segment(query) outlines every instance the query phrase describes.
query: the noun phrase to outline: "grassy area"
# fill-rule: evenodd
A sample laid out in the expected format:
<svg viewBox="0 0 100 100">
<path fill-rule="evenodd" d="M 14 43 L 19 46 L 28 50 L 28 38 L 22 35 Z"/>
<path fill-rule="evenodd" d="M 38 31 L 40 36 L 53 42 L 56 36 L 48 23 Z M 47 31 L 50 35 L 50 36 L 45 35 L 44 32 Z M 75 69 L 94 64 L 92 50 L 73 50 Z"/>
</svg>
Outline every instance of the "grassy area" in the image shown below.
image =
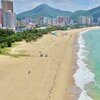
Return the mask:
<svg viewBox="0 0 100 100">
<path fill-rule="evenodd" d="M 0 48 L 0 53 L 1 55 L 5 55 L 15 57 L 17 58 L 22 57 L 29 57 L 29 55 L 25 53 L 27 52 L 24 50 L 19 51 L 18 54 L 12 54 L 10 53 L 12 48 L 16 47 L 18 45 L 16 43 L 12 43 L 12 47 L 10 48 L 11 47 Z"/>
<path fill-rule="evenodd" d="M 31 57 L 28 55 L 27 53 L 26 55 L 24 50 L 21 51 L 17 54 L 10 54 L 11 50 L 11 48 L 0 48 L 0 53 L 1 55 L 5 55 L 14 57 L 18 58 L 23 57 Z"/>
<path fill-rule="evenodd" d="M 8 54 L 8 56 L 11 56 L 16 58 L 25 57 L 31 57 L 27 54 Z"/>
<path fill-rule="evenodd" d="M 4 48 L 0 48 L 0 54 L 7 55 L 8 55 L 11 50 L 11 48 L 6 48 L 8 47 Z"/>
</svg>

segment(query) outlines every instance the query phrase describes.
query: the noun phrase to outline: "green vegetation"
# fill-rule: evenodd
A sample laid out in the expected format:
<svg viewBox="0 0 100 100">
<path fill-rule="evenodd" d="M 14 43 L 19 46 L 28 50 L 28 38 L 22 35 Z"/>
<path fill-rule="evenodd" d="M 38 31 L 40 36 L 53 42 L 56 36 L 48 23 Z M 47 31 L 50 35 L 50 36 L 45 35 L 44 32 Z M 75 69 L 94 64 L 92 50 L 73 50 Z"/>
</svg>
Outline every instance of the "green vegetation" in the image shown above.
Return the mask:
<svg viewBox="0 0 100 100">
<path fill-rule="evenodd" d="M 39 38 L 40 38 L 44 35 L 52 31 L 59 30 L 66 30 L 67 28 L 67 27 L 53 26 L 50 27 L 45 29 L 32 29 L 26 30 L 22 32 L 17 32 L 15 33 L 14 31 L 6 29 L 0 29 L 0 53 L 3 54 L 8 54 L 10 46 L 11 47 L 13 46 L 11 45 L 15 42 L 19 42 L 23 40 L 27 41 L 25 42 L 35 41 Z"/>
<path fill-rule="evenodd" d="M 25 40 L 27 42 L 35 41 L 40 38 L 44 35 L 51 32 L 51 31 L 62 30 L 73 29 L 77 28 L 88 27 L 85 25 L 81 26 L 83 25 L 76 25 L 71 27 L 67 26 L 49 26 L 48 28 L 44 29 L 40 29 L 32 28 L 34 29 L 25 30 L 21 32 L 17 32 L 15 33 L 14 31 L 7 29 L 0 29 L 0 54 L 5 54 L 9 55 L 10 47 L 15 46 L 15 42 L 19 42 Z M 18 56 L 21 54 L 17 55 L 10 55 L 13 56 Z M 21 55 L 24 56 L 28 56 L 26 55 Z"/>
<path fill-rule="evenodd" d="M 10 51 L 10 49 L 5 47 L 6 48 L 0 48 L 0 54 L 8 55 Z"/>
</svg>

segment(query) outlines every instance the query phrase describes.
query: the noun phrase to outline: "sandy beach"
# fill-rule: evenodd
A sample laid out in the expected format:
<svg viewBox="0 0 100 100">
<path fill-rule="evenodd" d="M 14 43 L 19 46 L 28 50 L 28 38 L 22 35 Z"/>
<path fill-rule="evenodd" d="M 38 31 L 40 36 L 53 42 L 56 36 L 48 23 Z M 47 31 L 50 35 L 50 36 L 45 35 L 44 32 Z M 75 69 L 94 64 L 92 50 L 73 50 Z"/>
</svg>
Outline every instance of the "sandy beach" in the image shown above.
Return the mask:
<svg viewBox="0 0 100 100">
<path fill-rule="evenodd" d="M 75 100 L 75 95 L 76 88 L 74 84 L 73 75 L 76 69 L 76 66 L 74 66 L 75 59 L 74 55 L 75 42 L 77 34 L 78 33 L 85 30 L 90 29 L 88 28 L 84 28 L 80 29 L 74 29 L 66 31 L 58 31 L 58 35 L 57 36 L 49 34 L 46 35 L 39 39 L 35 42 L 27 43 L 25 41 L 16 43 L 18 45 L 11 49 L 11 54 L 27 55 L 28 56 L 18 57 L 20 58 L 10 56 L 6 56 L 0 55 L 0 100 Z"/>
</svg>

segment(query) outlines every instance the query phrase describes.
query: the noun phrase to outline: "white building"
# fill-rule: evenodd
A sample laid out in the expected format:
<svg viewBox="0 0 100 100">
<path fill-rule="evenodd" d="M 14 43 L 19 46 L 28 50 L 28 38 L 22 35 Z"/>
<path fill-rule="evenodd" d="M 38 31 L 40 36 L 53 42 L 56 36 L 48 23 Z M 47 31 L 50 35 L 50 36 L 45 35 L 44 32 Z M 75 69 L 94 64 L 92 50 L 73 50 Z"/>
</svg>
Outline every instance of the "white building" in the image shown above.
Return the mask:
<svg viewBox="0 0 100 100">
<path fill-rule="evenodd" d="M 78 19 L 78 24 L 87 25 L 92 25 L 93 21 L 93 18 L 90 16 L 80 16 Z"/>
<path fill-rule="evenodd" d="M 3 18 L 4 27 L 6 28 L 15 30 L 16 24 L 16 14 L 11 12 L 11 10 L 8 10 L 8 11 L 4 13 L 4 20 Z"/>
<path fill-rule="evenodd" d="M 100 18 L 99 16 L 97 23 L 98 21 L 98 25 L 100 25 Z"/>
<path fill-rule="evenodd" d="M 48 24 L 48 18 L 46 17 L 44 17 L 43 24 L 47 26 Z"/>
</svg>

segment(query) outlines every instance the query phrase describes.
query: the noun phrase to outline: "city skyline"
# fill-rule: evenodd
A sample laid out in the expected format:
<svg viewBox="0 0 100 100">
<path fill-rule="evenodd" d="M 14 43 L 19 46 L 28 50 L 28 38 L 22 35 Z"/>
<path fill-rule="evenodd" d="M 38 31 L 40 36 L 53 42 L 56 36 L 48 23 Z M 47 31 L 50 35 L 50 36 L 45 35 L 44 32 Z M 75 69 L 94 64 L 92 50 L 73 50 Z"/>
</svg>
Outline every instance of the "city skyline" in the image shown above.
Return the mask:
<svg viewBox="0 0 100 100">
<path fill-rule="evenodd" d="M 13 0 L 14 4 L 14 8 L 16 13 L 18 14 L 19 13 L 32 9 L 39 5 L 44 3 L 52 7 L 63 10 L 68 11 L 72 11 L 73 12 L 77 10 L 86 10 L 91 9 L 95 7 L 100 6 L 100 0 L 90 0 L 92 1 L 88 0 L 87 1 L 83 0 L 56 0 L 58 1 L 54 0 Z"/>
</svg>

